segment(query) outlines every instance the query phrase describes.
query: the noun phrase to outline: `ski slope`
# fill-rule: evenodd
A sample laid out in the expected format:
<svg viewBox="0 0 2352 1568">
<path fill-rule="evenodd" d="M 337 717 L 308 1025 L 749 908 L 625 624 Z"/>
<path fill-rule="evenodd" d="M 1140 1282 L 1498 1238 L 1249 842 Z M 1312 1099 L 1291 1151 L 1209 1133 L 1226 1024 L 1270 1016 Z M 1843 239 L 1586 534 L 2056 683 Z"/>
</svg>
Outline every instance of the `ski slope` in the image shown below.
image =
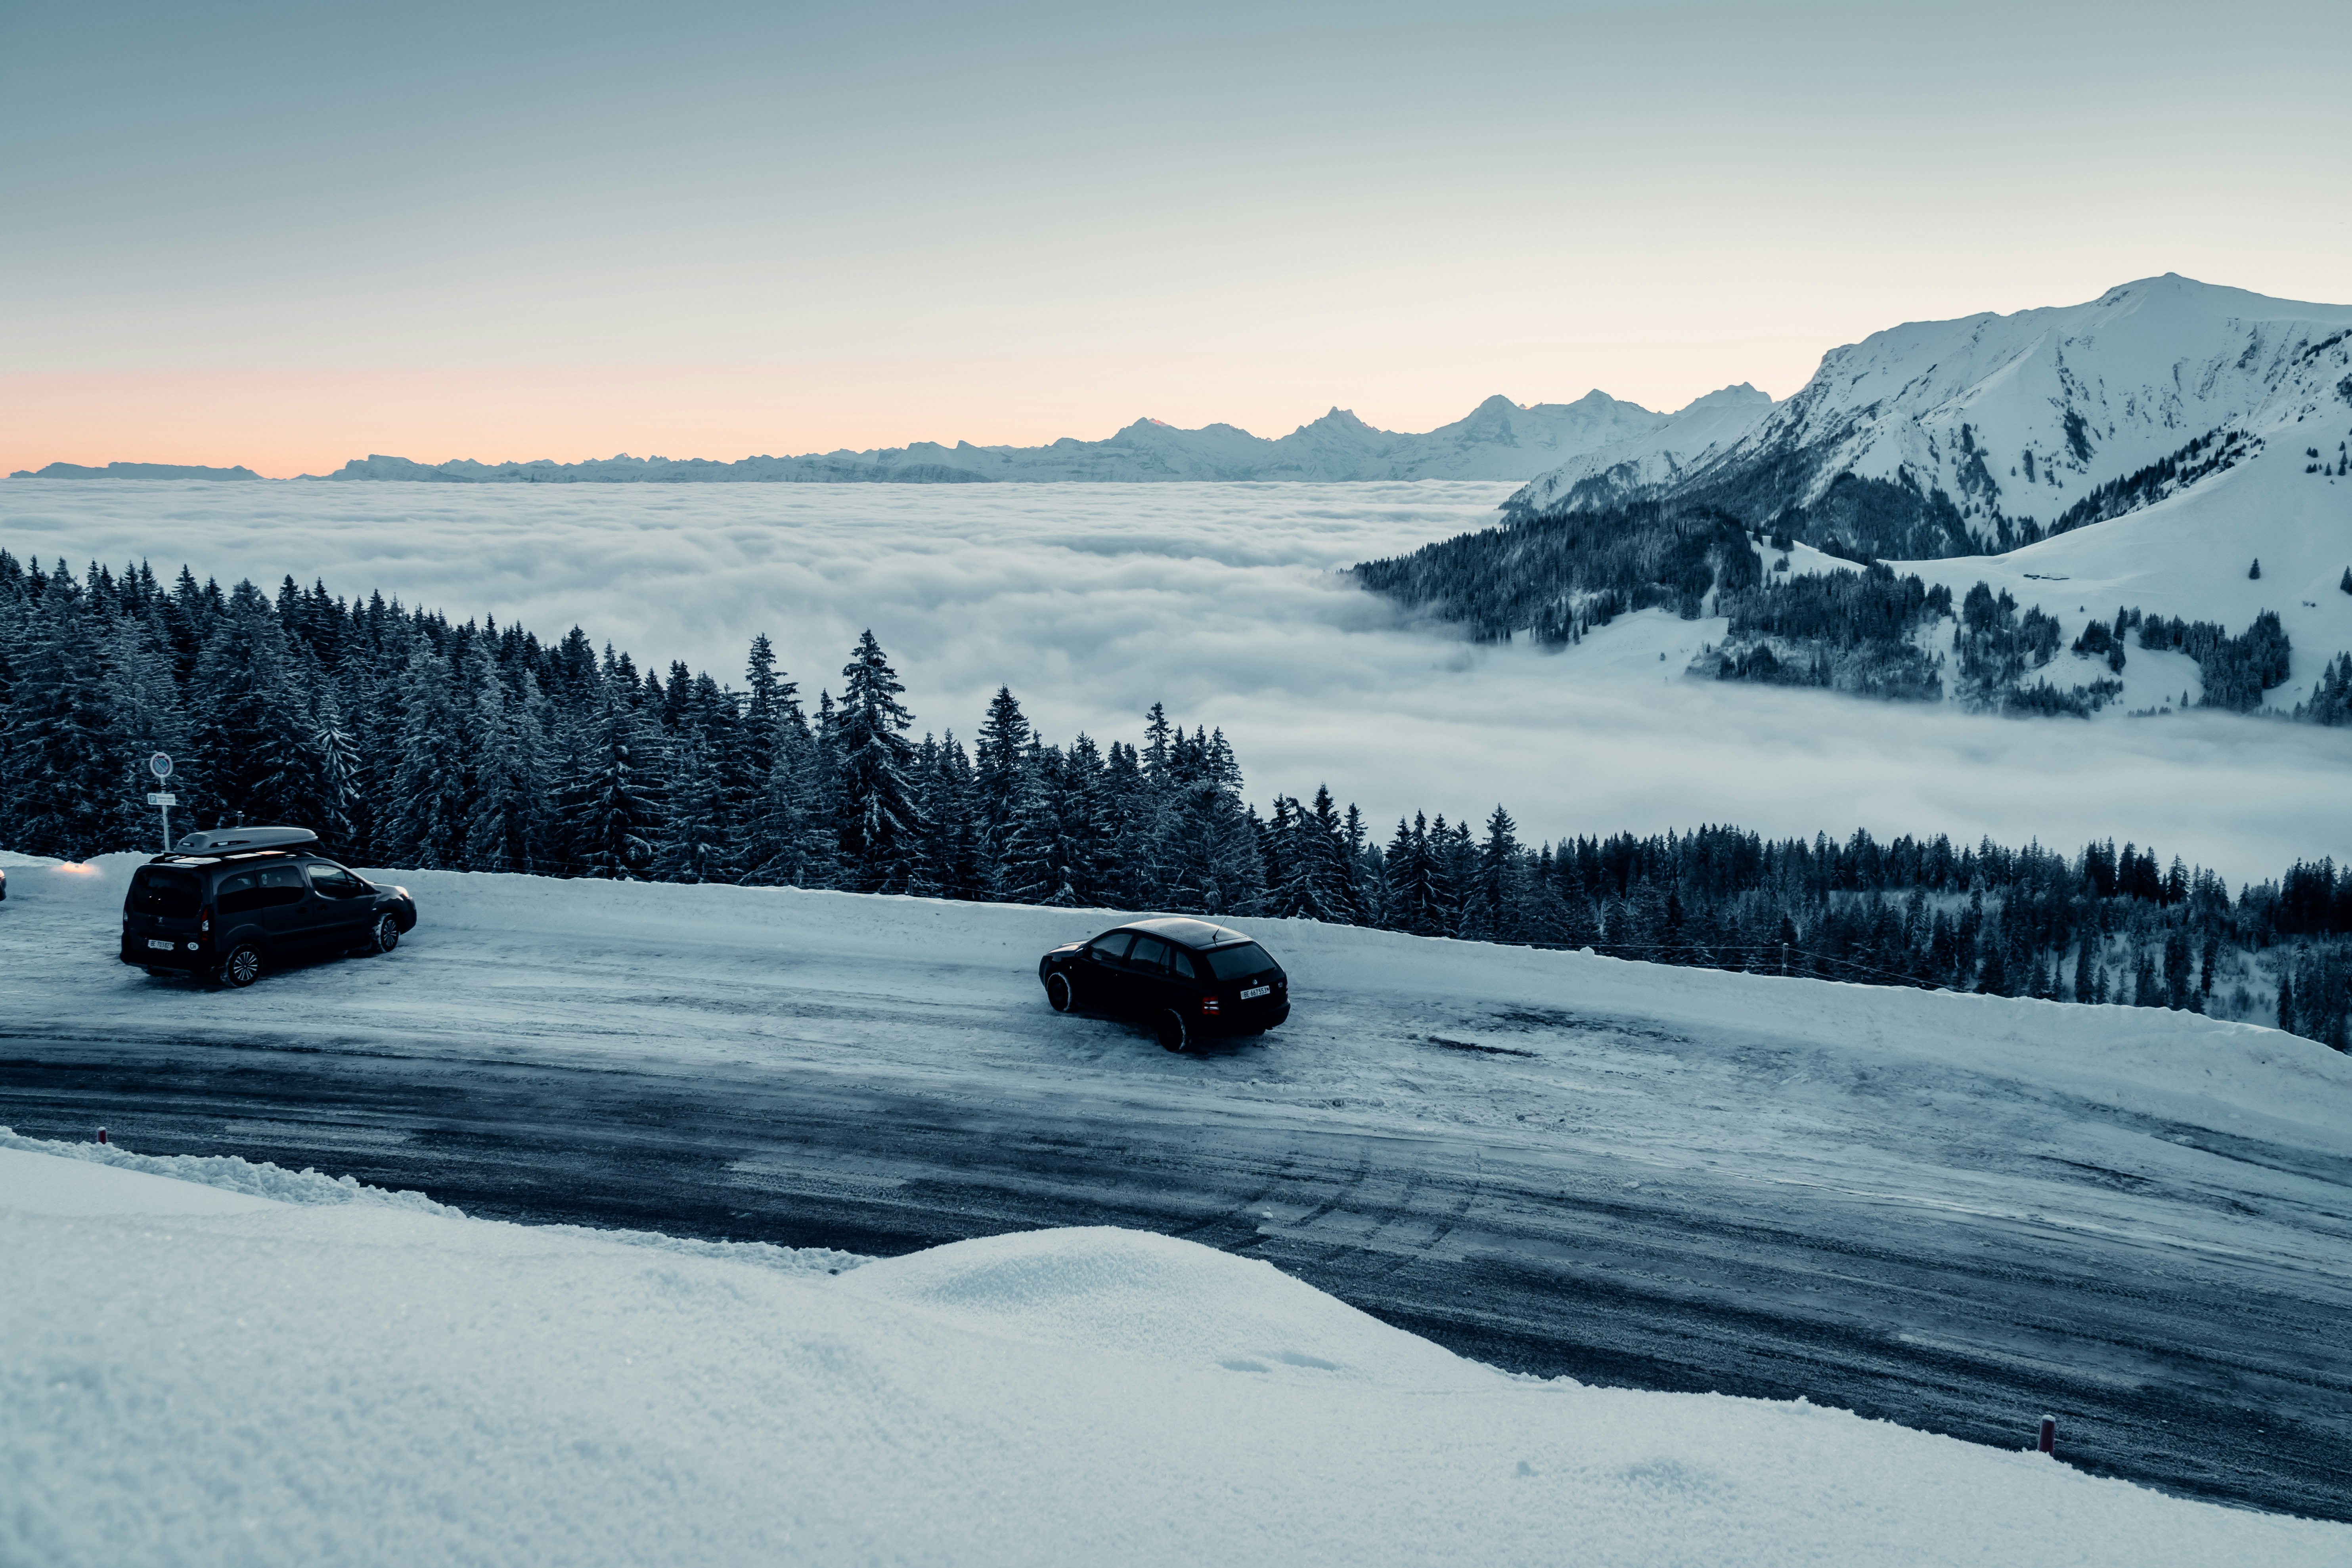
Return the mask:
<svg viewBox="0 0 2352 1568">
<path fill-rule="evenodd" d="M 1600 1389 L 1504 1375 L 1399 1331 L 1258 1263 L 1182 1241 L 1115 1229 L 1053 1230 L 964 1243 L 850 1269 L 829 1258 L 474 1221 L 280 1180 L 281 1197 L 252 1196 L 74 1156 L 95 1147 L 0 1145 L 0 1233 L 13 1272 L 0 1304 L 0 1454 L 15 1496 L 0 1518 L 0 1558 L 50 1563 L 878 1562 L 962 1563 L 2330 1563 L 2352 1550 L 2352 1528 L 2249 1514 L 2087 1478 L 2034 1454 L 1981 1448 L 1810 1405 Z"/>
</svg>

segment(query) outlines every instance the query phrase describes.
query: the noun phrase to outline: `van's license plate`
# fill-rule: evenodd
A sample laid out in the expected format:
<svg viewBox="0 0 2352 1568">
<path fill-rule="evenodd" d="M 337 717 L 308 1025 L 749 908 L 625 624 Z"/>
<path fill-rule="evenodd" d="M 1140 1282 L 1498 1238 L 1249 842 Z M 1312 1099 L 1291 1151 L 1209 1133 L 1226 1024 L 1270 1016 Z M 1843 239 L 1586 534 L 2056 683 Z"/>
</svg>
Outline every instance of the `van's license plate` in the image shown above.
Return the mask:
<svg viewBox="0 0 2352 1568">
<path fill-rule="evenodd" d="M 1253 999 L 1269 994 L 1271 987 L 1266 984 L 1252 987 L 1244 988 L 1239 993 L 1241 999 L 1245 1000 Z"/>
<path fill-rule="evenodd" d="M 175 946 L 174 942 L 167 940 L 147 939 L 146 945 L 150 950 L 173 951 Z"/>
</svg>

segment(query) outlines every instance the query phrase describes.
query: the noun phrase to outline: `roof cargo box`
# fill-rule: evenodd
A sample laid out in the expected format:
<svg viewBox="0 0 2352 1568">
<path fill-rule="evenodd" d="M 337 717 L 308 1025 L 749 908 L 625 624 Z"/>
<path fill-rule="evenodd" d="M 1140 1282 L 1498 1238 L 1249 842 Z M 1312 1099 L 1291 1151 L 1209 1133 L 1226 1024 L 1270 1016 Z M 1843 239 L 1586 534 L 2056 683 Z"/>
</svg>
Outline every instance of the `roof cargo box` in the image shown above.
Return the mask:
<svg viewBox="0 0 2352 1568">
<path fill-rule="evenodd" d="M 175 853 L 218 854 L 258 848 L 284 848 L 319 843 L 318 836 L 312 830 L 286 826 L 250 826 L 198 831 L 184 836 L 173 847 Z"/>
</svg>

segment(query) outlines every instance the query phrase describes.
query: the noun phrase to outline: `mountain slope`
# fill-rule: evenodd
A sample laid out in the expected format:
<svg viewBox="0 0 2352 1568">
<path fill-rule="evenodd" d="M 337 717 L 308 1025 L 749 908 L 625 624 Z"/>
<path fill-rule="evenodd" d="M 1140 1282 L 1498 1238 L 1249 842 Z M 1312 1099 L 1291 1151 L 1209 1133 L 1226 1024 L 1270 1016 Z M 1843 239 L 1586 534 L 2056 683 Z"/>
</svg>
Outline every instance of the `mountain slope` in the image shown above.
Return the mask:
<svg viewBox="0 0 2352 1568">
<path fill-rule="evenodd" d="M 573 464 L 541 461 L 488 464 L 461 459 L 431 466 L 379 455 L 354 461 L 322 478 L 457 482 L 968 482 L 972 480 L 1134 482 L 1287 480 L 1318 482 L 1409 479 L 1517 479 L 1594 449 L 1639 439 L 1664 424 L 1664 416 L 1596 390 L 1572 403 L 1520 406 L 1499 395 L 1488 398 L 1462 419 L 1421 435 L 1381 431 L 1341 408 L 1274 440 L 1222 423 L 1189 430 L 1142 418 L 1099 442 L 1065 438 L 1037 448 L 918 442 L 904 447 L 783 458 L 756 457 L 731 463 L 621 457 Z"/>
<path fill-rule="evenodd" d="M 1531 514 L 1553 515 L 1568 510 L 1597 510 L 1658 495 L 1707 467 L 1748 434 L 1775 406 L 1770 397 L 1746 382 L 1706 395 L 1637 437 L 1592 450 L 1533 480 L 1506 505 Z"/>
<path fill-rule="evenodd" d="M 1595 453 L 1536 479 L 1506 504 L 1511 516 L 1559 515 L 1643 500 L 1714 505 L 1754 523 L 1777 523 L 1814 541 L 1836 538 L 1868 554 L 1925 558 L 2007 549 L 2158 497 L 2166 483 L 2131 487 L 2134 477 L 2170 462 L 2174 479 L 2191 484 L 2231 466 L 2293 425 L 2352 402 L 2338 385 L 2351 358 L 2352 307 L 2280 300 L 2168 275 L 2120 286 L 2087 304 L 1901 325 L 1831 352 L 1806 386 L 1726 444 L 1689 443 L 1696 460 L 1662 461 L 1637 447 Z"/>
</svg>

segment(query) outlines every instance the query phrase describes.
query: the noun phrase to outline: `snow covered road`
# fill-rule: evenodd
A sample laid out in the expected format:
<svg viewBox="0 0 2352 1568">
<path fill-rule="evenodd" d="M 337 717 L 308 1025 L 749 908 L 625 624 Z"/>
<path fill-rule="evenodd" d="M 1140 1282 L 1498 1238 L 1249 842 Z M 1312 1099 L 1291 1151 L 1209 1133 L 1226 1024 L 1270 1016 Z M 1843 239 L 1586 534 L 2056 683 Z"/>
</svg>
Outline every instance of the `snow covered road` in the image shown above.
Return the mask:
<svg viewBox="0 0 2352 1568">
<path fill-rule="evenodd" d="M 2273 1033 L 2179 1016 L 1776 981 L 1253 921 L 1295 974 L 1298 1016 L 1267 1040 L 1180 1059 L 1120 1026 L 1048 1014 L 1033 979 L 1039 950 L 1110 922 L 1099 914 L 742 889 L 622 887 L 404 871 L 425 921 L 393 958 L 322 963 L 228 994 L 146 979 L 110 957 L 124 858 L 88 871 L 16 870 L 0 920 L 0 1121 L 41 1137 L 110 1136 L 148 1152 L 237 1153 L 425 1192 L 474 1213 L 890 1253 L 1039 1225 L 1111 1224 L 1157 1230 L 1262 1258 L 1386 1320 L 1499 1366 L 1643 1386 L 1810 1398 L 1991 1444 L 2020 1446 L 2044 1408 L 2059 1415 L 2064 1457 L 2086 1468 L 2285 1511 L 2352 1519 L 2342 1466 L 2352 1407 L 2352 1073 L 2340 1057 Z"/>
</svg>

